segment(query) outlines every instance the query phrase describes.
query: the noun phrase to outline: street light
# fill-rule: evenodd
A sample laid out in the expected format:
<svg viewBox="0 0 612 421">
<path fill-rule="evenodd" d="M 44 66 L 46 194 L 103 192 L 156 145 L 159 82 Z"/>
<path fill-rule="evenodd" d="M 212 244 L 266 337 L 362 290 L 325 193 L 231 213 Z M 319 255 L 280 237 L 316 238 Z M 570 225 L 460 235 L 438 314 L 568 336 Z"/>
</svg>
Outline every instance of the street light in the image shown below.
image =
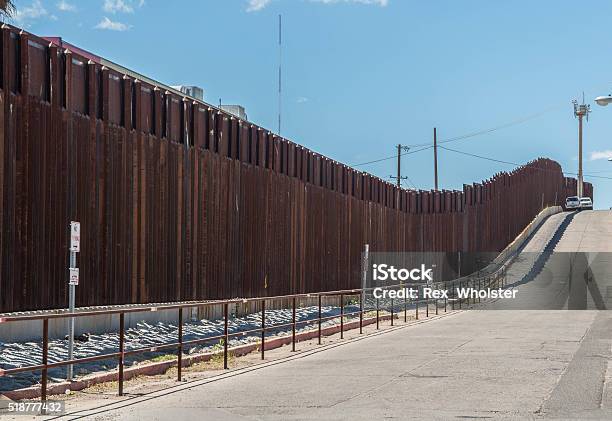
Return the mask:
<svg viewBox="0 0 612 421">
<path fill-rule="evenodd" d="M 595 97 L 595 101 L 598 105 L 602 106 L 606 106 L 611 103 L 612 103 L 612 95 L 608 94 L 610 95 L 604 96 L 600 96 L 596 98 Z"/>
<path fill-rule="evenodd" d="M 595 98 L 595 102 L 599 105 L 602 106 L 606 106 L 611 103 L 612 103 L 612 94 L 608 94 L 607 96 L 600 96 Z M 612 157 L 611 157 L 607 159 L 609 160 L 607 161 L 612 161 Z"/>
</svg>

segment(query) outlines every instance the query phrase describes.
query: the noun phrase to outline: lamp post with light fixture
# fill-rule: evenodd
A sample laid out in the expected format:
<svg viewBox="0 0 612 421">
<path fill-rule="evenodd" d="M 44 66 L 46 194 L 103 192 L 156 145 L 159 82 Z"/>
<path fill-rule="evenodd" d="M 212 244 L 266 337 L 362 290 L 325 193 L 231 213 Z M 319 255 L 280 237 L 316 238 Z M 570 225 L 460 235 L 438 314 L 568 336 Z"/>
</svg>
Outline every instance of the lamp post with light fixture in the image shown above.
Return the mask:
<svg viewBox="0 0 612 421">
<path fill-rule="evenodd" d="M 578 170 L 578 175 L 577 196 L 580 198 L 583 194 L 583 167 L 582 146 L 583 118 L 585 115 L 588 122 L 588 115 L 590 112 L 590 106 L 584 103 L 584 97 L 583 99 L 583 103 L 578 105 L 578 101 L 574 100 L 573 102 L 574 110 L 574 115 L 578 118 L 579 122 L 579 152 L 578 159 L 579 163 Z"/>
</svg>

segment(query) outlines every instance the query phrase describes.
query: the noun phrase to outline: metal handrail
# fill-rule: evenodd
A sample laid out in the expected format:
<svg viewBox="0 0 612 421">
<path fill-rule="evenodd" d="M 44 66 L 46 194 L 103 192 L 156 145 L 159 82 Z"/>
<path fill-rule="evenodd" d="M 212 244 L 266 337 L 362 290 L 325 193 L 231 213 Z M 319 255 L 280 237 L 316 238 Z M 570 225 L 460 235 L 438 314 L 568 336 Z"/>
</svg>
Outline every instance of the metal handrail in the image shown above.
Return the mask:
<svg viewBox="0 0 612 421">
<path fill-rule="evenodd" d="M 118 383 L 119 395 L 123 394 L 125 356 L 165 349 L 177 349 L 177 367 L 179 382 L 182 377 L 182 350 L 184 346 L 219 340 L 223 340 L 223 351 L 224 369 L 228 369 L 228 342 L 231 337 L 255 333 L 261 333 L 260 358 L 264 359 L 266 331 L 292 326 L 292 350 L 295 351 L 296 337 L 296 326 L 318 323 L 318 343 L 321 345 L 322 321 L 340 318 L 340 334 L 342 339 L 344 334 L 344 319 L 359 314 L 359 331 L 363 333 L 364 302 L 361 295 L 376 288 L 365 288 L 279 296 L 192 302 L 179 304 L 166 304 L 144 307 L 71 312 L 50 314 L 8 316 L 0 318 L 0 323 L 43 320 L 43 341 L 42 364 L 0 370 L 0 376 L 32 371 L 41 371 L 41 401 L 46 401 L 47 397 L 48 370 L 52 368 L 113 358 L 117 358 L 119 375 Z M 120 318 L 119 337 L 119 352 L 108 353 L 89 357 L 58 361 L 52 363 L 48 363 L 49 320 L 76 317 L 87 317 L 111 314 L 118 314 Z M 167 311 L 178 310 L 179 321 L 177 342 L 168 343 L 125 350 L 125 314 L 143 312 Z M 187 341 L 183 341 L 183 309 L 204 306 L 219 306 L 223 305 L 224 333 L 220 335 Z M 262 326 L 251 330 L 230 333 L 228 328 L 229 314 L 229 304 L 261 302 Z M 284 300 L 292 300 L 292 321 L 289 323 L 266 325 L 265 320 L 266 309 L 264 304 L 269 300 Z M 298 321 L 296 317 L 297 298 L 318 298 L 318 318 Z M 338 297 L 340 302 L 340 315 L 322 316 L 322 297 Z M 445 289 L 458 283 L 460 287 L 464 281 L 460 279 L 426 284 L 419 283 L 390 285 L 379 287 L 385 289 L 432 286 L 444 285 Z M 403 299 L 404 322 L 407 322 L 408 303 L 414 303 L 416 319 L 418 319 L 419 303 L 426 302 L 426 317 L 429 317 L 429 305 L 432 299 Z M 486 279 L 485 285 L 505 280 L 503 276 L 494 276 L 498 271 L 481 278 L 470 277 L 465 282 L 474 286 L 476 281 L 481 282 Z M 344 313 L 346 296 L 359 296 L 359 311 Z M 444 299 L 444 311 L 447 312 L 447 301 L 451 301 L 453 311 L 457 300 L 461 309 L 462 299 Z M 380 315 L 380 300 L 376 298 L 376 328 L 379 329 Z M 394 322 L 394 300 L 391 298 L 391 326 Z M 435 310 L 438 315 L 439 300 L 435 298 Z M 500 273 L 504 274 L 505 266 L 502 266 Z M 469 303 L 469 297 L 465 300 Z"/>
</svg>

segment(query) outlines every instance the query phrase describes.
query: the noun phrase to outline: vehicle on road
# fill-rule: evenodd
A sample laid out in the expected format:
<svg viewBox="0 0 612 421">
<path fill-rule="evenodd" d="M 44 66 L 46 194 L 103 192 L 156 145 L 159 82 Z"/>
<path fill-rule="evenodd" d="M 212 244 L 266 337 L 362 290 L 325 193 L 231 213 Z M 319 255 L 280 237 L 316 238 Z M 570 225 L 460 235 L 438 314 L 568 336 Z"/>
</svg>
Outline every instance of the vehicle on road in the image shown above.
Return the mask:
<svg viewBox="0 0 612 421">
<path fill-rule="evenodd" d="M 566 197 L 565 208 L 567 210 L 572 210 L 580 208 L 580 199 L 576 196 Z"/>
<path fill-rule="evenodd" d="M 580 209 L 591 210 L 593 209 L 593 204 L 591 198 L 587 197 L 584 197 L 580 198 Z"/>
</svg>

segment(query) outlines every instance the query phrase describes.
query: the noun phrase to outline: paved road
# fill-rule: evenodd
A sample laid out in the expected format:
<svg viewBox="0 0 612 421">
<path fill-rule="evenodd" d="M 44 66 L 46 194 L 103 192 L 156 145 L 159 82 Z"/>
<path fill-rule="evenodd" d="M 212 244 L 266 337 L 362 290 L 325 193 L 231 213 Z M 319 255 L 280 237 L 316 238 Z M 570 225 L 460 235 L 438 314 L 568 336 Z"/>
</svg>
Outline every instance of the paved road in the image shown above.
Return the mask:
<svg viewBox="0 0 612 421">
<path fill-rule="evenodd" d="M 301 355 L 237 375 L 230 374 L 213 382 L 189 385 L 134 399 L 128 404 L 115 404 L 87 413 L 88 419 L 121 420 L 211 419 L 222 420 L 250 419 L 273 420 L 332 420 L 488 418 L 575 418 L 612 419 L 612 370 L 608 370 L 611 358 L 612 336 L 612 313 L 598 310 L 570 311 L 549 310 L 545 311 L 501 310 L 458 312 L 438 320 L 398 329 L 322 351 Z M 570 217 L 564 214 L 551 218 L 531 241 L 540 243 L 540 251 L 557 234 L 554 250 L 591 252 L 612 251 L 612 212 L 582 212 Z M 529 245 L 537 251 L 537 243 Z"/>
<path fill-rule="evenodd" d="M 502 309 L 612 309 L 612 220 L 612 211 L 590 211 L 576 213 L 563 213 L 551 216 L 535 234 L 516 259 L 508 271 L 508 284 L 518 289 L 517 300 L 498 301 L 491 307 Z"/>
<path fill-rule="evenodd" d="M 173 392 L 166 391 L 156 394 L 154 399 L 138 398 L 135 403 L 113 411 L 106 407 L 98 414 L 90 413 L 88 419 L 155 420 L 226 420 L 249 419 L 272 420 L 366 420 L 387 418 L 410 419 L 445 419 L 457 417 L 538 417 L 542 411 L 563 411 L 567 386 L 552 394 L 582 343 L 598 313 L 594 311 L 569 312 L 465 311 L 439 320 L 401 329 L 239 375 Z M 584 404 L 597 409 L 602 384 L 584 380 L 591 387 L 574 390 L 589 399 Z M 592 349 L 588 348 L 583 351 L 587 359 Z M 574 370 L 580 375 L 581 363 Z"/>
</svg>

